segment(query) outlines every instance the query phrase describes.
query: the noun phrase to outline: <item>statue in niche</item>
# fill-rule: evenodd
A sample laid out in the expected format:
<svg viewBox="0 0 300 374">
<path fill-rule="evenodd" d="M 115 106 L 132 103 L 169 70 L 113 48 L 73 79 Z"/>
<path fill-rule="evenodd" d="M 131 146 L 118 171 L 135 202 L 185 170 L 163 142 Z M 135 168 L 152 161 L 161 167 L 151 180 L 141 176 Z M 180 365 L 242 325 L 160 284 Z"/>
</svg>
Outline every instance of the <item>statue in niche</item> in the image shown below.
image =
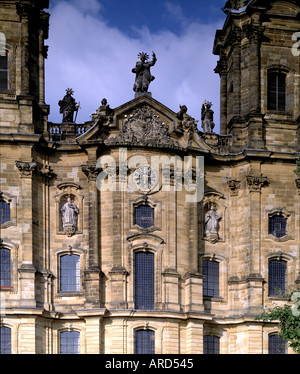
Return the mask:
<svg viewBox="0 0 300 374">
<path fill-rule="evenodd" d="M 63 99 L 59 101 L 58 105 L 60 106 L 60 113 L 63 114 L 63 118 L 62 122 L 65 123 L 71 123 L 75 122 L 76 120 L 74 121 L 73 116 L 74 118 L 74 112 L 76 112 L 76 116 L 77 115 L 79 107 L 80 107 L 80 103 L 76 103 L 75 99 L 72 96 L 74 92 L 72 89 L 68 88 L 66 91 L 66 94 Z"/>
<path fill-rule="evenodd" d="M 151 67 L 154 66 L 157 60 L 156 56 L 154 52 L 152 52 L 152 57 L 153 55 L 152 61 L 148 62 L 146 61 L 150 58 L 147 54 L 147 53 L 141 52 L 138 56 L 140 60 L 136 64 L 135 68 L 132 69 L 132 72 L 136 74 L 135 83 L 133 88 L 134 92 L 139 93 L 141 93 L 148 92 L 148 88 L 150 84 L 155 78 L 155 77 L 151 75 L 150 70 Z"/>
<path fill-rule="evenodd" d="M 70 197 L 68 197 L 66 203 L 62 206 L 61 210 L 62 218 L 62 222 L 64 230 L 68 236 L 75 234 L 77 226 L 77 223 L 79 211 L 78 207 L 73 203 Z"/>
<path fill-rule="evenodd" d="M 206 239 L 214 243 L 218 241 L 219 235 L 218 237 L 219 227 L 219 221 L 221 220 L 222 216 L 216 212 L 215 208 L 212 204 L 210 208 L 205 215 L 205 221 L 204 219 L 205 227 L 204 234 Z"/>
<path fill-rule="evenodd" d="M 215 126 L 213 117 L 214 115 L 214 111 L 211 109 L 212 103 L 205 100 L 202 105 L 201 113 L 201 117 L 203 132 L 210 133 L 212 133 Z"/>
</svg>

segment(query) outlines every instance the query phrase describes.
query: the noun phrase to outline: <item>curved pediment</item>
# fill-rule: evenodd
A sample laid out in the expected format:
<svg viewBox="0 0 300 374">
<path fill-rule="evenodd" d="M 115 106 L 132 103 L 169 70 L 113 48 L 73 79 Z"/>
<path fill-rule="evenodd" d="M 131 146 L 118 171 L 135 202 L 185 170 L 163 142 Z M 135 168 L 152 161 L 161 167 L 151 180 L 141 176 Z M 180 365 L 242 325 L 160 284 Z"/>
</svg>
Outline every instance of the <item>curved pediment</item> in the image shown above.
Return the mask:
<svg viewBox="0 0 300 374">
<path fill-rule="evenodd" d="M 184 120 L 171 110 L 147 94 L 144 94 L 112 110 L 107 106 L 109 109 L 109 115 L 105 113 L 105 107 L 96 111 L 100 113 L 95 124 L 84 134 L 77 138 L 77 141 L 82 144 L 87 142 L 99 140 L 109 146 L 139 146 L 144 147 L 167 148 L 177 150 L 185 150 L 191 147 L 204 152 L 209 152 L 210 146 L 202 140 L 197 129 L 197 122 L 193 118 L 186 114 Z"/>
</svg>

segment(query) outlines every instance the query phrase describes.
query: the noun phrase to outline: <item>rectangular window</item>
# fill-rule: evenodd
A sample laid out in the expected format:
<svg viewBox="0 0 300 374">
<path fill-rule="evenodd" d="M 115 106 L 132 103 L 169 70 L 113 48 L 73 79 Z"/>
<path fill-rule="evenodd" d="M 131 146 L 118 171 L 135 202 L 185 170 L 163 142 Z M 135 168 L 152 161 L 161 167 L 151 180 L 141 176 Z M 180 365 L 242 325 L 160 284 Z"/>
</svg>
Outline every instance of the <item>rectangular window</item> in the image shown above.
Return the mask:
<svg viewBox="0 0 300 374">
<path fill-rule="evenodd" d="M 9 249 L 4 248 L 0 248 L 0 286 L 3 287 L 10 287 L 11 285 L 11 254 Z"/>
<path fill-rule="evenodd" d="M 148 310 L 154 310 L 154 254 L 150 252 L 136 252 L 135 255 L 135 309 Z"/>
<path fill-rule="evenodd" d="M 135 354 L 155 354 L 155 332 L 151 330 L 137 330 L 135 333 Z"/>
<path fill-rule="evenodd" d="M 10 221 L 10 204 L 5 202 L 4 200 L 0 200 L 0 224 L 3 224 L 9 221 Z"/>
<path fill-rule="evenodd" d="M 286 261 L 280 260 L 270 260 L 269 263 L 269 296 L 280 296 L 285 294 L 286 292 L 287 284 L 286 286 L 287 270 L 287 265 Z"/>
<path fill-rule="evenodd" d="M 64 331 L 60 333 L 60 354 L 79 354 L 80 352 L 80 333 L 76 331 Z"/>
<path fill-rule="evenodd" d="M 7 51 L 3 52 L 0 51 L 0 90 L 7 90 L 8 88 L 8 55 Z"/>
<path fill-rule="evenodd" d="M 11 329 L 6 327 L 1 327 L 0 330 L 0 354 L 11 354 Z"/>
<path fill-rule="evenodd" d="M 60 292 L 80 292 L 80 259 L 79 255 L 64 255 L 60 257 Z"/>
<path fill-rule="evenodd" d="M 269 217 L 269 233 L 278 238 L 280 238 L 286 235 L 287 231 L 287 219 L 281 215 L 277 215 Z"/>
<path fill-rule="evenodd" d="M 219 337 L 211 335 L 205 335 L 204 338 L 204 342 L 203 353 L 206 354 L 219 354 Z"/>
<path fill-rule="evenodd" d="M 204 275 L 203 284 L 203 296 L 210 297 L 219 297 L 219 263 L 215 261 L 205 260 L 203 260 L 203 277 Z"/>
<path fill-rule="evenodd" d="M 141 205 L 137 207 L 135 207 L 134 214 L 134 223 L 143 228 L 148 228 L 154 225 L 154 208 L 153 208 L 148 205 Z"/>
<path fill-rule="evenodd" d="M 285 111 L 286 109 L 286 74 L 282 73 L 274 72 L 268 74 L 268 109 L 270 110 L 281 111 Z"/>
<path fill-rule="evenodd" d="M 269 354 L 286 354 L 287 352 L 287 344 L 285 340 L 281 337 L 274 334 L 270 335 L 269 336 Z"/>
</svg>

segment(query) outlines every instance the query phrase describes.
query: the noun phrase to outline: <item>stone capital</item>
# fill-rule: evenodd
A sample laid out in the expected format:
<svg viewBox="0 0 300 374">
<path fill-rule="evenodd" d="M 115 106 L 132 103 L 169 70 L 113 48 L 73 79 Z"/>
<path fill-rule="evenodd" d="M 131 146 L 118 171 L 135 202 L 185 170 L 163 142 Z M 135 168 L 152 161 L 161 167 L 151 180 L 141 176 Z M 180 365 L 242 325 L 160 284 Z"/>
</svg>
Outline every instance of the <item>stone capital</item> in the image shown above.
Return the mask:
<svg viewBox="0 0 300 374">
<path fill-rule="evenodd" d="M 83 173 L 87 176 L 89 182 L 92 181 L 96 181 L 98 175 L 101 171 L 101 168 L 97 168 L 96 165 L 82 165 L 82 169 Z"/>
<path fill-rule="evenodd" d="M 15 164 L 18 169 L 19 169 L 21 178 L 31 178 L 33 174 L 37 167 L 37 163 L 35 162 L 30 162 L 16 161 Z"/>
<path fill-rule="evenodd" d="M 260 176 L 249 174 L 246 177 L 246 182 L 250 192 L 261 192 L 261 188 L 268 184 L 267 177 L 265 176 L 260 175 Z"/>
</svg>

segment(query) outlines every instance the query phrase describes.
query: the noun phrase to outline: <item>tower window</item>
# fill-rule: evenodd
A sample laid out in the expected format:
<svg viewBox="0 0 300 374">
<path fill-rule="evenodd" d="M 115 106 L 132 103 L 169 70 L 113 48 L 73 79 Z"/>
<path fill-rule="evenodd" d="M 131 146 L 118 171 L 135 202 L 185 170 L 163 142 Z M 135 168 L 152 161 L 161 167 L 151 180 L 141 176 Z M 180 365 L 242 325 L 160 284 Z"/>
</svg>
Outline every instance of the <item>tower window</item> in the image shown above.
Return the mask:
<svg viewBox="0 0 300 374">
<path fill-rule="evenodd" d="M 3 200 L 0 200 L 0 224 L 3 224 L 9 221 L 10 221 L 10 204 Z"/>
<path fill-rule="evenodd" d="M 144 329 L 142 330 L 136 330 L 135 333 L 135 354 L 155 354 L 155 332 L 151 330 Z"/>
<path fill-rule="evenodd" d="M 286 354 L 287 352 L 287 344 L 285 340 L 281 337 L 276 335 L 277 334 L 271 334 L 273 335 L 269 335 L 269 354 Z"/>
<path fill-rule="evenodd" d="M 154 226 L 154 208 L 153 208 L 146 204 L 147 205 L 141 205 L 137 207 L 135 207 L 134 214 L 134 224 L 146 229 L 152 226 Z"/>
<path fill-rule="evenodd" d="M 272 72 L 268 74 L 268 110 L 283 111 L 287 110 L 286 109 L 286 74 L 277 72 Z"/>
<path fill-rule="evenodd" d="M 80 352 L 80 333 L 75 331 L 64 331 L 60 333 L 60 354 L 79 354 Z"/>
<path fill-rule="evenodd" d="M 219 354 L 219 345 L 220 345 L 219 341 L 220 341 L 219 337 L 212 335 L 204 335 L 204 339 L 203 344 L 204 342 L 204 347 L 203 353 L 206 354 Z"/>
<path fill-rule="evenodd" d="M 154 310 L 154 254 L 150 252 L 136 252 L 135 255 L 135 308 L 143 310 Z"/>
<path fill-rule="evenodd" d="M 269 217 L 269 233 L 278 238 L 280 238 L 286 235 L 287 233 L 287 218 L 286 218 L 282 215 L 275 215 Z"/>
<path fill-rule="evenodd" d="M 60 257 L 60 292 L 80 292 L 80 259 L 79 255 L 64 255 Z"/>
<path fill-rule="evenodd" d="M 8 52 L 6 51 L 0 51 L 0 90 L 7 90 L 8 88 Z"/>
<path fill-rule="evenodd" d="M 0 354 L 11 354 L 11 329 L 7 327 L 1 327 L 0 330 Z"/>
<path fill-rule="evenodd" d="M 270 260 L 269 263 L 269 296 L 279 296 L 286 293 L 287 273 L 287 265 L 286 261 L 282 260 Z"/>
<path fill-rule="evenodd" d="M 11 285 L 11 254 L 9 249 L 4 248 L 0 248 L 0 286 L 3 287 L 10 287 Z"/>
<path fill-rule="evenodd" d="M 203 277 L 204 275 L 203 284 L 203 296 L 210 297 L 219 297 L 219 263 L 215 261 L 205 260 L 203 260 Z"/>
</svg>

